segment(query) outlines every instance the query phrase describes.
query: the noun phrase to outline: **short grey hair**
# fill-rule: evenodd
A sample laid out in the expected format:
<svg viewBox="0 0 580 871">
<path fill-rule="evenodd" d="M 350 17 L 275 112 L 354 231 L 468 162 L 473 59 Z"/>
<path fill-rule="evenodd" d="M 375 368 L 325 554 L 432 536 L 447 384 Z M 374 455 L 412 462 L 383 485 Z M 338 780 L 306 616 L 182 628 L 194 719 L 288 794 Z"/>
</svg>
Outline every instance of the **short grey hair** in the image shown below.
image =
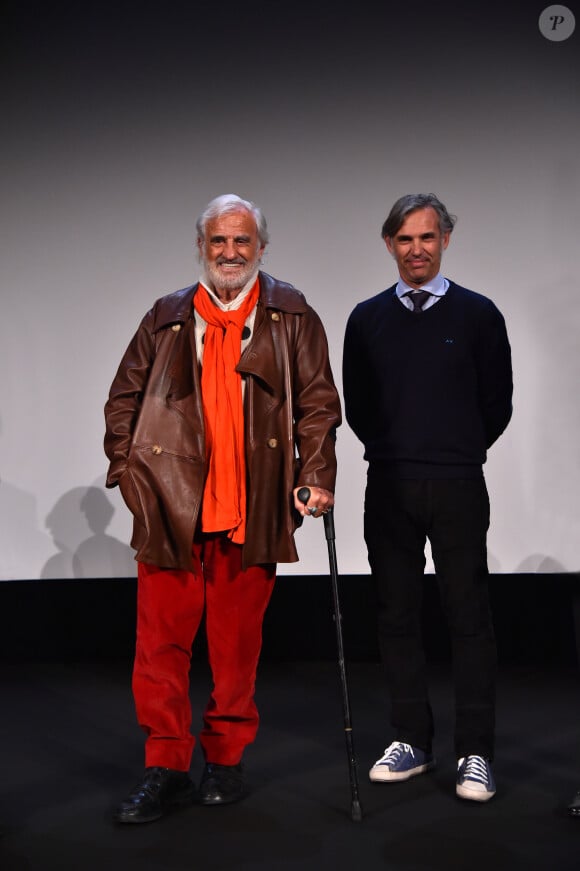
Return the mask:
<svg viewBox="0 0 580 871">
<path fill-rule="evenodd" d="M 425 194 L 412 194 L 404 195 L 396 201 L 381 228 L 381 238 L 393 238 L 399 230 L 409 214 L 420 209 L 431 207 L 437 212 L 439 219 L 439 227 L 442 235 L 447 232 L 451 233 L 457 220 L 456 216 L 450 214 L 444 205 L 433 192 Z"/>
<path fill-rule="evenodd" d="M 269 235 L 266 220 L 261 210 L 255 203 L 243 199 L 235 194 L 224 194 L 211 200 L 200 215 L 196 222 L 197 239 L 203 242 L 205 238 L 205 230 L 208 222 L 224 214 L 246 210 L 252 214 L 256 223 L 259 240 L 262 246 L 266 246 L 269 241 Z"/>
</svg>

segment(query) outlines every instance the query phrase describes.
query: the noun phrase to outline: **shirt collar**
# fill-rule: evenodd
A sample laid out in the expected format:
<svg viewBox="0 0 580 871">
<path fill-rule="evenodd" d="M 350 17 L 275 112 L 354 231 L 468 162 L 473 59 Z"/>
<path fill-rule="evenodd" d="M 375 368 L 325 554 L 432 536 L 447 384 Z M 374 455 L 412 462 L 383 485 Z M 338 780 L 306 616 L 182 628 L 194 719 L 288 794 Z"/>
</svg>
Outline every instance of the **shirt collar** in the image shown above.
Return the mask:
<svg viewBox="0 0 580 871">
<path fill-rule="evenodd" d="M 409 292 L 418 289 L 425 290 L 435 296 L 443 296 L 446 292 L 449 286 L 449 281 L 439 272 L 432 280 L 426 283 L 419 288 L 412 288 L 401 279 L 397 282 L 396 289 L 396 295 L 400 298 Z"/>
</svg>

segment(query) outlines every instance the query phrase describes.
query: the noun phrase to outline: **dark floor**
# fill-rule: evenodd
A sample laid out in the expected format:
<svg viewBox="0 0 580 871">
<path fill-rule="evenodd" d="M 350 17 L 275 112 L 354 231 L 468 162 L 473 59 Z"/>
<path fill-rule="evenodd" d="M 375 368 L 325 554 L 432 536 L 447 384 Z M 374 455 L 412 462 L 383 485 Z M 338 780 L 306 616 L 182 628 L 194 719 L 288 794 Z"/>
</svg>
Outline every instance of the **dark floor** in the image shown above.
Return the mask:
<svg viewBox="0 0 580 871">
<path fill-rule="evenodd" d="M 190 807 L 153 824 L 120 827 L 110 823 L 110 812 L 142 772 L 142 739 L 134 720 L 130 688 L 130 661 L 123 659 L 115 662 L 7 663 L 0 668 L 2 690 L 0 812 L 0 871 L 257 871 L 348 869 L 407 871 L 486 869 L 493 871 L 576 871 L 580 866 L 580 821 L 567 818 L 566 805 L 580 785 L 580 681 L 576 667 L 509 665 L 500 670 L 496 772 L 499 792 L 489 804 L 479 805 L 454 798 L 454 761 L 451 749 L 452 703 L 447 665 L 433 665 L 432 698 L 438 729 L 436 748 L 439 763 L 436 771 L 403 784 L 370 784 L 366 772 L 388 741 L 378 664 L 353 662 L 348 672 L 363 821 L 353 823 L 340 682 L 337 664 L 330 661 L 264 662 L 260 669 L 257 697 L 262 717 L 261 733 L 244 758 L 253 793 L 242 803 L 221 808 Z M 192 698 L 197 713 L 210 685 L 203 661 L 193 665 Z M 191 770 L 198 779 L 202 762 L 196 752 Z"/>
</svg>

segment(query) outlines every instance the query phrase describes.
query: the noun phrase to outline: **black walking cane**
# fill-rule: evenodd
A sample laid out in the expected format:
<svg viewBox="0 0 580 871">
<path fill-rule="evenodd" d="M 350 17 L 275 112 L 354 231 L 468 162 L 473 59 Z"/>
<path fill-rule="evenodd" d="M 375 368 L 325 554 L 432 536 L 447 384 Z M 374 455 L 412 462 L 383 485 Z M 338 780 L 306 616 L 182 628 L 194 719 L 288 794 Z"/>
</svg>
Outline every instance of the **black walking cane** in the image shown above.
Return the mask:
<svg viewBox="0 0 580 871">
<path fill-rule="evenodd" d="M 359 799 L 358 790 L 357 764 L 354 748 L 350 706 L 343 646 L 342 623 L 340 608 L 338 585 L 338 574 L 335 543 L 333 512 L 331 507 L 323 516 L 324 526 L 328 549 L 334 606 L 334 614 L 338 655 L 338 660 L 342 689 L 344 720 L 344 727 L 348 760 L 351 795 L 351 817 L 353 821 L 358 822 L 362 821 L 362 810 Z M 309 487 L 303 487 L 298 490 L 297 497 L 306 506 L 311 495 Z"/>
</svg>

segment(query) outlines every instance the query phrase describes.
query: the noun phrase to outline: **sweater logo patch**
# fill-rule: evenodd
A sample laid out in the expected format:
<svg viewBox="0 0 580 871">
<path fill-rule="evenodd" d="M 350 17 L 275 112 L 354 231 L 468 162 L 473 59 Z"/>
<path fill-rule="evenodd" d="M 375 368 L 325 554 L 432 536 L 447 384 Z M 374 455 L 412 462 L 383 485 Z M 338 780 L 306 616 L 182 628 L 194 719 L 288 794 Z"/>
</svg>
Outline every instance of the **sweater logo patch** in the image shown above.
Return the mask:
<svg viewBox="0 0 580 871">
<path fill-rule="evenodd" d="M 444 342 L 446 343 L 444 344 L 453 344 L 454 342 L 454 338 L 445 338 Z"/>
</svg>

